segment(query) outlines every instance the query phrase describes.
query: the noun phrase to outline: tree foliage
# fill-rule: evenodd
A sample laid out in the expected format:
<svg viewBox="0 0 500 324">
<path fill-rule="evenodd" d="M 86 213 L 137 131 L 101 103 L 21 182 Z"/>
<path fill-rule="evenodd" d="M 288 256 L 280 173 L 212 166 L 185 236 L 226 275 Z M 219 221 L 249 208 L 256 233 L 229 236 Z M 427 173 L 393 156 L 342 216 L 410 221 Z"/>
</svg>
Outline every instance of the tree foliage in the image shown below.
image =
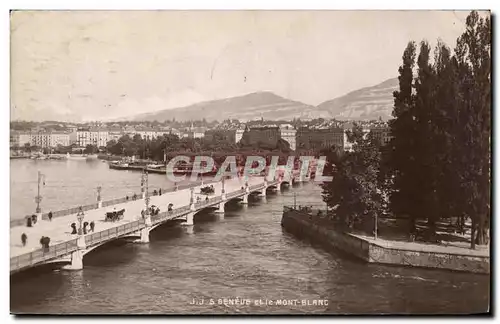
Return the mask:
<svg viewBox="0 0 500 324">
<path fill-rule="evenodd" d="M 353 151 L 340 154 L 334 147 L 325 152 L 328 161 L 325 167 L 325 174 L 333 176 L 333 181 L 322 183 L 323 199 L 332 211 L 335 222 L 341 226 L 361 230 L 369 233 L 374 231 L 375 218 L 383 213 L 383 204 L 382 193 L 378 176 L 381 162 L 380 142 L 371 132 L 365 137 L 361 127 L 355 125 L 352 131 L 347 134 L 349 141 L 353 142 Z"/>
<path fill-rule="evenodd" d="M 454 52 L 439 40 L 432 56 L 430 45 L 425 40 L 419 44 L 418 53 L 416 43 L 412 41 L 407 44 L 402 57 L 402 64 L 399 69 L 399 89 L 393 93 L 394 101 L 393 118 L 389 123 L 392 138 L 387 146 L 380 147 L 356 128 L 350 136 L 355 143 L 353 151 L 341 156 L 330 151 L 328 169 L 334 176 L 334 181 L 323 184 L 323 198 L 333 210 L 335 217 L 345 224 L 368 218 L 384 210 L 384 196 L 390 196 L 389 210 L 395 217 L 408 217 L 411 221 L 410 231 L 414 231 L 416 219 L 426 219 L 428 226 L 427 240 L 435 240 L 437 220 L 457 216 L 462 224 L 467 217 L 472 221 L 471 247 L 486 243 L 486 234 L 490 224 L 491 96 L 491 22 L 489 17 L 482 18 L 474 10 L 467 18 L 465 31 L 458 39 Z"/>
</svg>

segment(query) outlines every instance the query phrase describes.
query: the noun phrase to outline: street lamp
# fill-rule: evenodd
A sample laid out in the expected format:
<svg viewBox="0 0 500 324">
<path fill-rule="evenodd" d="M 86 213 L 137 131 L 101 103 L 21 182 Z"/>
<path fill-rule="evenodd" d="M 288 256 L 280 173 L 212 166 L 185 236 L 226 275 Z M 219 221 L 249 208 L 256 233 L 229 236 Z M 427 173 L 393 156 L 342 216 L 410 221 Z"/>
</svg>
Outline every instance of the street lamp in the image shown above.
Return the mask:
<svg viewBox="0 0 500 324">
<path fill-rule="evenodd" d="M 190 189 L 191 196 L 190 194 L 190 204 L 191 206 L 194 202 L 194 189 L 192 186 Z"/>
<path fill-rule="evenodd" d="M 78 235 L 82 235 L 83 230 L 82 229 L 82 224 L 84 217 L 84 213 L 81 207 L 80 206 L 79 212 L 77 214 L 77 219 L 79 223 L 78 234 Z"/>
<path fill-rule="evenodd" d="M 225 192 L 225 176 L 223 176 L 222 179 L 222 188 L 221 193 L 224 194 Z"/>
<path fill-rule="evenodd" d="M 97 200 L 100 201 L 101 199 L 101 192 L 102 188 L 103 187 L 99 186 L 97 188 Z"/>
<path fill-rule="evenodd" d="M 41 187 L 41 183 L 45 176 L 39 171 L 38 172 L 38 181 L 37 196 L 35 197 L 35 201 L 37 205 L 36 210 L 36 214 L 41 213 L 41 209 L 40 204 L 42 200 L 42 197 L 40 193 Z M 45 181 L 43 181 L 44 186 L 45 185 Z"/>
<path fill-rule="evenodd" d="M 146 170 L 144 170 L 144 174 L 145 190 L 145 202 L 146 208 L 145 215 L 149 215 L 149 204 L 150 200 L 148 186 L 148 174 Z"/>
</svg>

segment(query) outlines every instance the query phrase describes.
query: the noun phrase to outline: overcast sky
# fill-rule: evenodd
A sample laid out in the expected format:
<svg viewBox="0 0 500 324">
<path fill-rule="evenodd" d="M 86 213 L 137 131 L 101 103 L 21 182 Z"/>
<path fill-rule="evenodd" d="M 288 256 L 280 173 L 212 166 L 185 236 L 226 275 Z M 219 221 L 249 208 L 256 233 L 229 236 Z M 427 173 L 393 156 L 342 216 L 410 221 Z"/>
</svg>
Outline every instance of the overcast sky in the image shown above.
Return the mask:
<svg viewBox="0 0 500 324">
<path fill-rule="evenodd" d="M 66 120 L 99 120 L 188 105 L 197 102 L 236 96 L 258 91 L 271 91 L 281 96 L 309 104 L 316 105 L 362 87 L 373 85 L 396 76 L 402 53 L 408 41 L 426 39 L 433 45 L 439 37 L 453 48 L 457 38 L 463 31 L 467 12 L 441 11 L 243 11 L 80 11 L 40 11 L 36 12 L 18 11 L 11 14 L 11 118 L 33 120 L 55 119 Z"/>
</svg>

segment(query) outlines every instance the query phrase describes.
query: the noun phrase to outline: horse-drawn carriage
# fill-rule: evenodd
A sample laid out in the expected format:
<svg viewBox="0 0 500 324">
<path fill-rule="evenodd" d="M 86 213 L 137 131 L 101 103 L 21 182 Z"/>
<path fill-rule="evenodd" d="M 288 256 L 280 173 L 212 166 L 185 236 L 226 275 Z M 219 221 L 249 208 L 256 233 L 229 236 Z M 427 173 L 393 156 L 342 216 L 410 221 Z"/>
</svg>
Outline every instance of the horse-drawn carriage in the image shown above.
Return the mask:
<svg viewBox="0 0 500 324">
<path fill-rule="evenodd" d="M 200 189 L 201 194 L 208 195 L 214 194 L 215 193 L 215 189 L 213 185 L 209 185 L 211 186 L 206 186 Z"/>
<path fill-rule="evenodd" d="M 106 215 L 105 220 L 106 222 L 111 221 L 113 222 L 116 221 L 123 219 L 124 215 L 125 209 L 122 209 L 118 211 L 107 212 L 105 215 Z"/>
<path fill-rule="evenodd" d="M 157 206 L 153 205 L 150 208 L 150 215 L 153 216 L 157 216 L 159 214 L 160 210 Z"/>
</svg>

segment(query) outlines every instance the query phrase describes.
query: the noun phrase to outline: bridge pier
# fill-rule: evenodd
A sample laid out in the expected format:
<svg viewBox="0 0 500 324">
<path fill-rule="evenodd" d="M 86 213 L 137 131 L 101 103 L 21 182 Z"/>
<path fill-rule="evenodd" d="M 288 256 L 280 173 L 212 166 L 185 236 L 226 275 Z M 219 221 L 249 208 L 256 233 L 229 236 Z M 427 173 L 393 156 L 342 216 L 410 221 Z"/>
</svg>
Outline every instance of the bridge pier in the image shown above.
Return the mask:
<svg viewBox="0 0 500 324">
<path fill-rule="evenodd" d="M 217 208 L 216 213 L 218 213 L 223 214 L 225 211 L 225 204 L 226 202 L 224 201 L 220 203 L 219 202 L 218 210 Z"/>
<path fill-rule="evenodd" d="M 85 237 L 82 235 L 78 237 L 77 244 L 78 249 L 71 254 L 71 263 L 72 264 L 66 265 L 62 268 L 65 270 L 82 270 L 83 268 L 83 260 L 84 252 L 86 248 Z"/>
<path fill-rule="evenodd" d="M 146 227 L 140 230 L 140 240 L 139 238 L 138 243 L 148 243 L 150 242 L 149 237 L 150 229 L 152 228 L 148 227 Z"/>
<path fill-rule="evenodd" d="M 189 212 L 186 216 L 186 221 L 185 225 L 191 226 L 194 225 L 194 214 L 196 214 L 192 211 L 193 212 Z"/>
<path fill-rule="evenodd" d="M 248 204 L 248 198 L 249 194 L 245 194 L 243 197 L 242 205 L 243 204 Z"/>
<path fill-rule="evenodd" d="M 265 197 L 267 193 L 267 186 L 265 186 L 261 191 L 261 196 Z"/>
<path fill-rule="evenodd" d="M 223 192 L 221 196 L 222 201 L 219 203 L 218 210 L 216 210 L 216 213 L 223 214 L 225 211 L 225 204 L 227 200 L 226 198 L 226 194 Z"/>
<path fill-rule="evenodd" d="M 140 239 L 134 241 L 134 243 L 148 243 L 150 242 L 149 235 L 152 228 L 151 216 L 149 214 L 145 215 L 145 225 L 146 225 L 143 229 L 139 230 L 139 233 Z"/>
</svg>

